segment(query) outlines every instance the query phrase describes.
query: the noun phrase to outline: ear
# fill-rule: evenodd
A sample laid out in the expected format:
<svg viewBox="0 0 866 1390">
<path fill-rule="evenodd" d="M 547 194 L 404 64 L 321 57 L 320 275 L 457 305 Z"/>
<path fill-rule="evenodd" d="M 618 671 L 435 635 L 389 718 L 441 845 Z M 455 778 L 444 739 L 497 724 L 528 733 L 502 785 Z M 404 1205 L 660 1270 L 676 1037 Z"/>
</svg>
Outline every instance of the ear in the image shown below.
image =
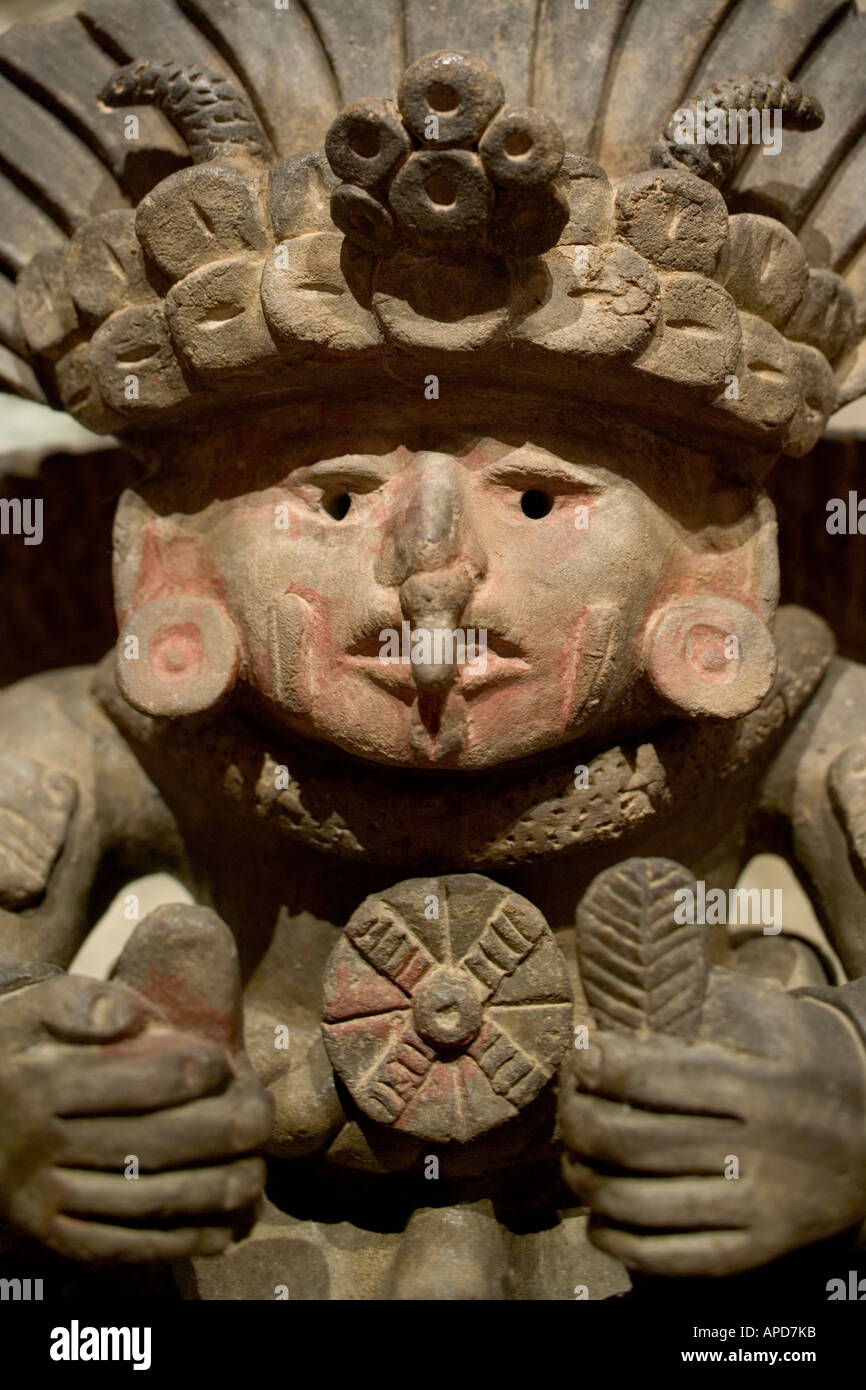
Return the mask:
<svg viewBox="0 0 866 1390">
<path fill-rule="evenodd" d="M 177 717 L 205 712 L 218 704 L 234 686 L 240 665 L 240 645 L 236 628 L 225 610 L 215 599 L 182 594 L 177 594 L 148 601 L 129 616 L 117 642 L 115 667 L 119 688 L 128 702 L 143 713 L 154 716 Z"/>
<path fill-rule="evenodd" d="M 756 709 L 771 687 L 776 672 L 776 653 L 772 636 L 764 620 L 744 604 L 712 593 L 671 603 L 660 610 L 646 636 L 645 669 L 656 692 L 688 716 L 738 719 Z"/>
</svg>

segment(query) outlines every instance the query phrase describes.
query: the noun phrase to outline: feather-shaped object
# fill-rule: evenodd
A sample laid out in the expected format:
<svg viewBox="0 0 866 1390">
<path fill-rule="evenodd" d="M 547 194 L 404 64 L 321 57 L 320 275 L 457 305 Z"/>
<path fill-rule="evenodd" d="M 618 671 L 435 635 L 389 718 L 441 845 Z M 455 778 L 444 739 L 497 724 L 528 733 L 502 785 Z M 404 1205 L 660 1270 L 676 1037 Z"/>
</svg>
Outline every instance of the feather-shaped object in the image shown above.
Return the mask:
<svg viewBox="0 0 866 1390">
<path fill-rule="evenodd" d="M 635 857 L 603 871 L 594 879 L 579 908 L 577 919 L 577 949 L 583 985 L 590 1008 L 599 1026 L 617 1032 L 665 1033 L 692 1040 L 698 1031 L 709 969 L 701 927 L 676 921 L 677 894 L 680 889 L 696 895 L 696 881 L 684 867 L 668 859 Z"/>
</svg>

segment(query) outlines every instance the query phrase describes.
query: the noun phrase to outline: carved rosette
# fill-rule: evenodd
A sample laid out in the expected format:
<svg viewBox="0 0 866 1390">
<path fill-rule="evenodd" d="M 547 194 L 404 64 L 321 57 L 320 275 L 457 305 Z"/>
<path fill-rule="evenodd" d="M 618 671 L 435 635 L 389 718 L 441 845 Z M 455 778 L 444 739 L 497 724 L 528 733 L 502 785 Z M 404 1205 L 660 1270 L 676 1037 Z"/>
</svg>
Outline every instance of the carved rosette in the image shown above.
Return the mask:
<svg viewBox="0 0 866 1390">
<path fill-rule="evenodd" d="M 572 1002 L 565 961 L 541 913 L 526 900 L 480 874 L 408 880 L 365 900 L 350 920 L 327 965 L 324 978 L 323 1036 L 329 1059 L 362 1112 L 382 1125 L 435 1143 L 468 1142 L 513 1118 L 533 1101 L 552 1078 L 568 1046 L 572 1030 Z"/>
</svg>

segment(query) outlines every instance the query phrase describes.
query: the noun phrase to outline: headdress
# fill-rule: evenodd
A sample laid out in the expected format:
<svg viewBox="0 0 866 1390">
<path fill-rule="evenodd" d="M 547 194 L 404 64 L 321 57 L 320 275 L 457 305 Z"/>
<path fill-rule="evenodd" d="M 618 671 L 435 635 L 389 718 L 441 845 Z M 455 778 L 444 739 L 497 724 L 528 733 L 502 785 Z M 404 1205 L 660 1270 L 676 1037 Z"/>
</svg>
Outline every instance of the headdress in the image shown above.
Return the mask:
<svg viewBox="0 0 866 1390">
<path fill-rule="evenodd" d="M 364 69 L 357 46 L 338 36 L 334 0 L 312 0 L 294 64 L 268 65 L 260 11 L 161 0 L 144 8 L 122 3 L 44 28 L 48 58 L 38 58 L 24 28 L 0 41 L 6 86 L 40 117 L 27 137 L 42 163 L 0 176 L 14 191 L 5 215 L 20 224 L 6 267 L 18 270 L 15 306 L 2 284 L 8 385 L 46 397 L 98 432 L 145 433 L 240 405 L 376 390 L 385 370 L 406 381 L 445 371 L 459 380 L 625 406 L 671 425 L 801 455 L 817 441 L 831 412 L 864 389 L 864 352 L 856 298 L 866 296 L 863 211 L 853 187 L 864 149 L 852 101 L 840 85 L 866 28 L 849 5 L 810 43 L 811 6 L 801 3 L 781 53 L 798 82 L 781 75 L 702 82 L 747 49 L 739 6 L 719 20 L 703 68 L 689 70 L 703 111 L 780 111 L 785 130 L 782 152 L 772 157 L 730 142 L 683 145 L 670 121 L 686 59 L 662 49 L 687 16 L 676 13 L 657 46 L 643 110 L 617 73 L 641 70 L 635 42 L 653 6 L 638 4 L 626 33 L 608 33 L 612 87 L 598 91 L 592 122 L 579 107 L 588 94 L 550 85 L 548 110 L 503 85 L 487 59 L 449 48 L 413 60 L 383 96 L 384 56 Z M 536 52 L 567 43 L 557 61 L 589 81 L 588 14 L 554 18 L 526 3 L 517 12 L 534 13 Z M 72 35 L 88 62 L 48 97 L 51 57 Z M 72 142 L 89 179 L 74 192 L 71 171 L 59 171 L 65 143 Z M 118 130 L 133 110 L 139 147 L 120 152 Z M 413 49 L 426 31 L 422 6 L 407 0 Z M 461 29 L 456 6 L 442 5 L 441 36 Z M 163 177 L 167 163 L 179 163 L 172 126 L 182 137 L 188 161 Z M 134 60 L 106 75 L 106 50 Z M 638 136 L 657 111 L 662 137 Z M 277 10 L 266 25 L 273 43 L 285 18 Z M 62 131 L 61 149 L 45 145 L 52 123 Z M 490 44 L 514 77 L 516 57 Z M 312 125 L 324 148 L 303 152 Z M 367 77 L 371 98 L 336 99 L 362 90 Z M 369 17 L 374 34 L 392 7 Z M 222 69 L 192 58 L 223 56 Z M 633 120 L 624 128 L 617 92 Z M 0 147 L 0 169 L 15 164 Z"/>
</svg>

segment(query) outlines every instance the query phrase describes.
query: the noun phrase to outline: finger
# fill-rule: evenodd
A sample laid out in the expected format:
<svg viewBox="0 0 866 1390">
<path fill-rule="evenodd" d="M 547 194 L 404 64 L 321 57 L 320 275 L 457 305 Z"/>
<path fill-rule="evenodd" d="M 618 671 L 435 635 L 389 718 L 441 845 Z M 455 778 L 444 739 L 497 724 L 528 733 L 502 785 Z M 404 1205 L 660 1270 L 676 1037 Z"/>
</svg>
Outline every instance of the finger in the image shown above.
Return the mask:
<svg viewBox="0 0 866 1390">
<path fill-rule="evenodd" d="M 228 1074 L 228 1060 L 222 1048 L 188 1036 L 152 1033 L 132 1043 L 115 1044 L 105 1048 L 77 1046 L 61 1053 L 54 1047 L 37 1048 L 28 1059 L 28 1068 L 48 1083 L 56 1116 L 144 1112 L 174 1106 L 211 1092 L 223 1085 Z"/>
<path fill-rule="evenodd" d="M 43 991 L 41 1019 L 48 1032 L 61 1040 L 73 1043 L 104 1042 L 136 1035 L 155 1015 L 155 1011 L 145 999 L 126 988 L 113 983 L 81 976 L 63 976 Z"/>
<path fill-rule="evenodd" d="M 235 1237 L 230 1225 L 188 1226 L 166 1231 L 117 1226 L 89 1221 L 59 1213 L 54 1219 L 48 1241 L 58 1252 L 74 1259 L 134 1263 L 213 1255 L 224 1252 Z"/>
<path fill-rule="evenodd" d="M 744 1081 L 751 1077 L 764 1079 L 767 1075 L 767 1060 L 741 1052 L 733 1053 L 711 1044 L 687 1043 L 664 1037 L 635 1038 L 609 1032 L 594 1034 L 591 1047 L 574 1053 L 574 1074 L 581 1090 L 632 1104 L 643 1104 L 651 1108 L 676 1112 L 741 1118 Z"/>
<path fill-rule="evenodd" d="M 99 1116 L 62 1120 L 61 1125 L 64 1142 L 62 1161 L 70 1166 L 119 1171 L 126 1165 L 129 1155 L 136 1155 L 141 1170 L 151 1172 L 240 1155 L 262 1148 L 270 1136 L 273 1119 L 273 1102 L 269 1093 L 257 1085 L 243 1087 L 231 1086 L 221 1095 L 195 1100 L 167 1111 L 128 1117 Z"/>
<path fill-rule="evenodd" d="M 743 1218 L 744 1195 L 739 1181 L 716 1177 L 646 1177 L 612 1176 L 580 1163 L 569 1155 L 563 1155 L 563 1170 L 570 1187 L 578 1193 L 596 1216 L 608 1222 L 642 1228 L 703 1230 L 746 1227 Z"/>
<path fill-rule="evenodd" d="M 560 1126 L 563 1143 L 577 1156 L 639 1172 L 665 1174 L 721 1175 L 729 1156 L 742 1140 L 743 1122 L 711 1116 L 698 1117 L 643 1110 L 601 1097 L 574 1092 L 564 1100 L 560 1112 Z"/>
<path fill-rule="evenodd" d="M 759 1262 L 749 1232 L 723 1229 L 684 1233 L 645 1235 L 623 1230 L 591 1218 L 588 1229 L 591 1241 L 599 1249 L 622 1261 L 627 1267 L 648 1274 L 675 1277 L 733 1274 L 749 1269 Z"/>
<path fill-rule="evenodd" d="M 59 1194 L 59 1208 L 66 1213 L 92 1216 L 104 1221 L 108 1218 L 161 1220 L 178 1216 L 192 1217 L 209 1213 L 239 1211 L 257 1201 L 264 1185 L 265 1165 L 262 1159 L 253 1157 L 219 1166 L 185 1170 L 132 1179 L 120 1175 L 56 1168 L 53 1173 Z"/>
</svg>

